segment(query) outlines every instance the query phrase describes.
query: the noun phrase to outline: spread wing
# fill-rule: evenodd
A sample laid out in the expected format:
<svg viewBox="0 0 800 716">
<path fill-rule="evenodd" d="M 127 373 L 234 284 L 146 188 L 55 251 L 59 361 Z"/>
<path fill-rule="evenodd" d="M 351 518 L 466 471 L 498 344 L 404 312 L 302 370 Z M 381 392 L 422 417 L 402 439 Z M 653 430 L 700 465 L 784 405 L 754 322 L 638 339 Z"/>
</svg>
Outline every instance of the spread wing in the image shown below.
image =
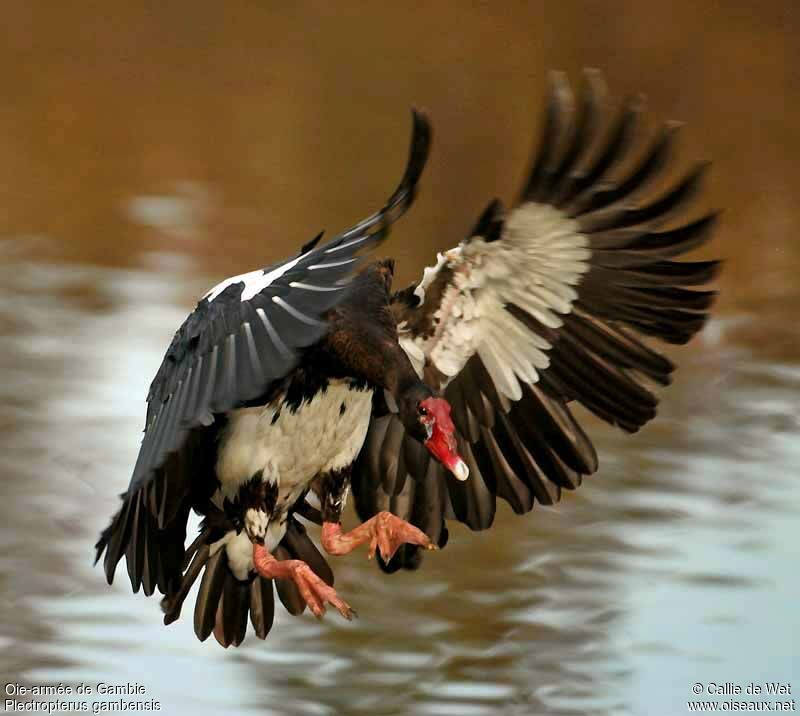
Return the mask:
<svg viewBox="0 0 800 716">
<path fill-rule="evenodd" d="M 429 153 L 430 131 L 426 117 L 415 111 L 409 158 L 401 182 L 382 209 L 326 243 L 320 244 L 321 234 L 304 246 L 295 258 L 262 269 L 225 280 L 207 293 L 176 333 L 150 388 L 144 437 L 123 506 L 97 544 L 97 557 L 106 549 L 104 565 L 109 584 L 121 555 L 127 554 L 128 570 L 135 592 L 143 582 L 148 595 L 157 583 L 163 592 L 168 578 L 180 573 L 186 520 L 192 500 L 187 498 L 203 482 L 213 483 L 206 473 L 213 470 L 215 447 L 214 414 L 222 413 L 264 395 L 297 364 L 301 350 L 319 340 L 327 329 L 320 316 L 342 298 L 352 272 L 366 254 L 386 238 L 389 227 L 413 203 L 416 187 Z M 176 554 L 166 554 L 177 544 Z"/>
<path fill-rule="evenodd" d="M 670 169 L 676 126 L 668 123 L 654 138 L 644 142 L 641 130 L 642 99 L 629 100 L 615 120 L 606 119 L 604 86 L 598 74 L 588 71 L 582 101 L 575 107 L 570 89 L 561 75 L 554 75 L 539 152 L 516 207 L 506 213 L 497 200 L 490 204 L 465 242 L 441 255 L 419 284 L 396 294 L 393 303 L 401 344 L 427 384 L 442 391 L 451 404 L 461 453 L 471 470 L 467 482 L 458 482 L 408 436 L 394 413 L 374 417 L 352 481 L 357 509 L 362 519 L 387 508 L 420 526 L 441 544 L 446 540 L 445 519 L 457 519 L 478 530 L 492 525 L 497 496 L 507 500 L 517 514 L 559 499 L 561 488 L 573 489 L 598 468 L 595 450 L 569 408 L 577 401 L 602 419 L 633 433 L 656 415 L 657 398 L 649 386 L 669 384 L 674 365 L 642 341 L 642 335 L 680 344 L 686 342 L 704 325 L 714 292 L 689 289 L 712 280 L 717 262 L 677 262 L 672 259 L 704 243 L 715 220 L 714 213 L 684 224 L 679 220 L 699 185 L 706 164 L 696 166 L 664 192 L 651 190 Z M 419 558 L 416 548 L 406 546 L 389 567 L 415 566 Z"/>
<path fill-rule="evenodd" d="M 400 184 L 382 209 L 321 246 L 321 234 L 303 247 L 297 256 L 266 268 L 225 280 L 207 293 L 176 333 L 149 391 L 145 433 L 129 489 L 135 489 L 149 480 L 169 455 L 182 445 L 188 430 L 211 422 L 214 413 L 222 413 L 265 393 L 270 383 L 286 376 L 298 361 L 300 350 L 318 341 L 327 329 L 320 316 L 339 301 L 346 289 L 349 277 L 364 255 L 387 237 L 389 226 L 401 216 L 413 201 L 416 185 L 426 161 L 429 144 L 429 127 L 423 115 L 414 112 L 412 142 L 407 166 Z"/>
</svg>

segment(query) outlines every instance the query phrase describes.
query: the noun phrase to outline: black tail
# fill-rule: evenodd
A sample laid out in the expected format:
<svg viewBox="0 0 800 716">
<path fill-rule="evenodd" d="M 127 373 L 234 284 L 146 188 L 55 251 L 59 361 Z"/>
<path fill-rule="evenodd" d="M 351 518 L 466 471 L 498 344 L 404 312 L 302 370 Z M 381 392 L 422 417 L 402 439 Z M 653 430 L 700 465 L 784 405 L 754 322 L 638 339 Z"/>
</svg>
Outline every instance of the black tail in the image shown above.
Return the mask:
<svg viewBox="0 0 800 716">
<path fill-rule="evenodd" d="M 239 646 L 246 636 L 248 617 L 256 637 L 266 639 L 274 620 L 274 602 L 273 581 L 253 574 L 248 581 L 238 580 L 229 569 L 227 555 L 224 549 L 219 549 L 212 556 L 210 544 L 221 536 L 219 530 L 209 525 L 207 519 L 198 537 L 184 553 L 183 573 L 174 590 L 167 593 L 161 603 L 166 626 L 178 619 L 186 597 L 202 572 L 202 577 L 194 611 L 194 629 L 199 640 L 205 641 L 212 633 L 219 644 L 226 648 L 231 645 Z M 297 559 L 304 561 L 327 583 L 332 585 L 334 579 L 332 570 L 309 537 L 304 526 L 294 518 L 290 516 L 285 537 L 273 553 L 278 560 Z M 289 613 L 299 616 L 305 609 L 305 603 L 293 582 L 281 579 L 274 583 L 279 598 Z"/>
<path fill-rule="evenodd" d="M 95 565 L 104 555 L 103 566 L 108 583 L 112 584 L 117 563 L 125 556 L 129 578 L 134 592 L 141 588 L 148 597 L 157 590 L 164 596 L 161 602 L 166 626 L 179 619 L 184 601 L 195 582 L 202 575 L 194 616 L 195 633 L 202 642 L 212 633 L 223 647 L 241 644 L 246 635 L 248 616 L 257 637 L 264 640 L 272 627 L 274 616 L 273 581 L 256 575 L 245 581 L 237 580 L 229 568 L 225 549 L 211 553 L 211 545 L 233 527 L 223 511 L 210 504 L 198 537 L 184 549 L 188 506 L 164 529 L 158 529 L 157 519 L 151 510 L 155 489 L 147 485 L 131 496 L 123 495 L 123 505 L 96 542 Z M 334 584 L 332 570 L 309 537 L 305 528 L 294 516 L 290 515 L 286 535 L 273 554 L 279 559 L 297 559 L 305 561 L 327 584 Z M 280 600 L 291 614 L 298 615 L 304 611 L 305 604 L 293 582 L 280 579 L 275 585 Z"/>
</svg>

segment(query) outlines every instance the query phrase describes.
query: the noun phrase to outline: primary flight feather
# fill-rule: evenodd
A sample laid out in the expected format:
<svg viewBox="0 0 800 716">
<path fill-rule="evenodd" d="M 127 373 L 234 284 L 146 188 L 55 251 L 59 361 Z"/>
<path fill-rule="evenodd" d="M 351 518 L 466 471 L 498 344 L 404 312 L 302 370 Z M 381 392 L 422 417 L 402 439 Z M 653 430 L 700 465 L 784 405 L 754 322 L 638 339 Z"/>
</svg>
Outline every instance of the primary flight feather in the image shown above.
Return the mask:
<svg viewBox="0 0 800 716">
<path fill-rule="evenodd" d="M 630 99 L 614 119 L 608 111 L 602 77 L 589 70 L 577 105 L 563 75 L 553 74 L 538 153 L 516 204 L 507 211 L 497 199 L 490 203 L 466 239 L 426 269 L 420 282 L 399 291 L 392 291 L 393 261 L 360 265 L 412 203 L 429 152 L 430 130 L 426 116 L 414 111 L 409 160 L 401 182 L 382 209 L 325 244 L 317 236 L 289 261 L 227 279 L 208 291 L 178 331 L 150 388 L 144 437 L 124 503 L 96 544 L 109 584 L 123 555 L 134 591 L 161 592 L 166 624 L 177 619 L 190 588 L 201 577 L 194 613 L 196 634 L 202 641 L 212 634 L 223 647 L 243 642 L 249 619 L 257 636 L 264 639 L 272 626 L 275 590 L 289 612 L 323 614 L 328 604 L 350 619 L 354 611 L 333 587 L 333 572 L 305 529 L 308 522 L 322 524 L 321 544 L 328 554 L 343 555 L 365 542 L 386 571 L 419 566 L 421 550 L 445 546 L 448 518 L 482 530 L 493 523 L 497 496 L 523 514 L 537 501 L 550 504 L 598 468 L 596 451 L 569 409 L 573 401 L 631 433 L 656 416 L 655 384 L 668 385 L 674 365 L 643 341 L 642 335 L 684 344 L 704 325 L 714 293 L 693 288 L 711 281 L 718 263 L 672 260 L 706 241 L 716 215 L 682 219 L 706 167 L 700 164 L 654 198 L 650 188 L 671 165 L 676 126 L 668 123 L 652 140 L 642 136 L 642 99 Z M 345 533 L 340 516 L 351 488 L 362 525 Z M 200 533 L 186 548 L 186 520 L 192 510 L 203 516 Z"/>
</svg>

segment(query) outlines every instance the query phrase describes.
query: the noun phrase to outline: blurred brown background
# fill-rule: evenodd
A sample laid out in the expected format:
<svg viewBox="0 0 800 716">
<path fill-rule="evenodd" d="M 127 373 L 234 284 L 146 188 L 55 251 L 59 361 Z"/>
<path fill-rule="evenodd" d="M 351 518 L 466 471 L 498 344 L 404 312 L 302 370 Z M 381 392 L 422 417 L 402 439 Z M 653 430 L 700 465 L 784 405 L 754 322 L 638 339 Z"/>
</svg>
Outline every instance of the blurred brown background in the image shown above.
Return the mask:
<svg viewBox="0 0 800 716">
<path fill-rule="evenodd" d="M 685 120 L 684 142 L 690 156 L 714 158 L 712 202 L 727 209 L 725 240 L 718 251 L 733 259 L 722 281 L 738 290 L 723 292 L 724 305 L 742 305 L 751 289 L 766 299 L 793 288 L 781 270 L 787 261 L 797 262 L 799 247 L 782 239 L 799 231 L 791 188 L 799 186 L 800 69 L 796 2 L 397 3 L 4 3 L 0 40 L 0 232 L 4 235 L 45 234 L 59 257 L 117 265 L 135 263 L 145 251 L 166 250 L 202 256 L 216 275 L 285 255 L 321 228 L 338 231 L 377 206 L 394 182 L 405 152 L 410 104 L 426 108 L 435 124 L 435 148 L 420 199 L 387 251 L 410 255 L 403 276 L 410 279 L 432 251 L 459 239 L 489 197 L 512 198 L 532 149 L 548 69 L 564 69 L 576 80 L 582 66 L 603 68 L 613 96 L 645 91 L 655 117 Z M 131 212 L 132 196 L 175 193 L 181 186 L 189 195 L 194 233 L 190 238 L 151 233 Z"/>
<path fill-rule="evenodd" d="M 0 319 L 0 522 L 0 673 L 25 683 L 139 680 L 167 713 L 245 712 L 337 714 L 628 713 L 681 713 L 694 681 L 789 680 L 796 675 L 797 597 L 797 531 L 800 406 L 800 245 L 795 193 L 800 184 L 800 6 L 795 1 L 300 3 L 195 0 L 191 2 L 3 2 L 0 6 Z M 266 644 L 250 638 L 236 655 L 195 643 L 189 618 L 165 631 L 155 601 L 129 595 L 122 572 L 113 590 L 89 566 L 92 543 L 126 484 L 139 440 L 146 388 L 172 332 L 200 294 L 224 276 L 265 265 L 291 253 L 322 228 L 336 233 L 380 206 L 397 181 L 405 158 L 411 104 L 426 109 L 434 123 L 434 147 L 417 202 L 381 251 L 398 259 L 399 282 L 410 281 L 438 251 L 459 241 L 490 197 L 513 199 L 534 145 L 549 69 L 564 69 L 575 83 L 584 66 L 603 69 L 613 98 L 644 91 L 654 120 L 683 119 L 682 157 L 714 159 L 705 202 L 727 211 L 707 255 L 726 258 L 715 321 L 689 348 L 670 352 L 681 368 L 656 421 L 633 439 L 589 420 L 601 457 L 601 473 L 557 509 L 514 519 L 505 511 L 487 535 L 456 531 L 451 545 L 416 574 L 385 578 L 355 558 L 337 565 L 337 583 L 363 616 L 355 626 L 282 617 Z"/>
</svg>

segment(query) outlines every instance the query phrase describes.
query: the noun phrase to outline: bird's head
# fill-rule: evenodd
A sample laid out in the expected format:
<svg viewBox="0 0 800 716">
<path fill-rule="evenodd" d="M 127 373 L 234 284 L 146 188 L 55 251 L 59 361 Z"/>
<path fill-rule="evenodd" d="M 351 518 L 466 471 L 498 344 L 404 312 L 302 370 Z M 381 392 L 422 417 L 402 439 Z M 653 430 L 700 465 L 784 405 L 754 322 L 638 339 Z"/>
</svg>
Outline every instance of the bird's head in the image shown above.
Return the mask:
<svg viewBox="0 0 800 716">
<path fill-rule="evenodd" d="M 457 445 L 455 435 L 455 427 L 450 416 L 451 406 L 444 398 L 427 397 L 416 402 L 414 417 L 409 416 L 405 423 L 408 430 L 408 423 L 413 421 L 414 427 L 411 434 L 419 439 L 436 460 L 449 470 L 457 479 L 463 481 L 467 479 L 469 475 L 468 467 L 457 451 Z"/>
</svg>

